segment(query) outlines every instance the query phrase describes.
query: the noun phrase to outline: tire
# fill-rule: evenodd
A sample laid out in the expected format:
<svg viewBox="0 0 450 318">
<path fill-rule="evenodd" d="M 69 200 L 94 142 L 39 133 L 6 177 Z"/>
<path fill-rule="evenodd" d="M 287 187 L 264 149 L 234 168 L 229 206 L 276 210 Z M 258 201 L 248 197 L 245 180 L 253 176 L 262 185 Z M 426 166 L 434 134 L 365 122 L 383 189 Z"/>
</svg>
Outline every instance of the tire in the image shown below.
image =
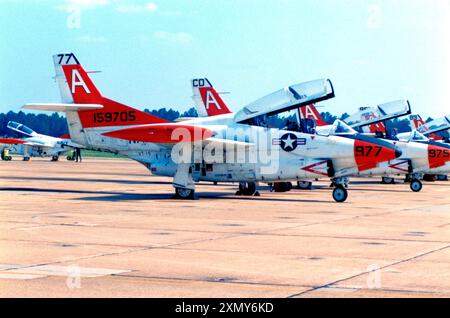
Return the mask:
<svg viewBox="0 0 450 318">
<path fill-rule="evenodd" d="M 333 191 L 332 196 L 333 194 L 333 198 L 335 201 L 340 203 L 345 202 L 348 196 L 348 191 L 341 185 L 337 185 Z"/>
<path fill-rule="evenodd" d="M 291 190 L 292 188 L 292 183 L 290 182 L 275 182 L 273 185 L 274 192 L 287 192 Z"/>
<path fill-rule="evenodd" d="M 312 188 L 312 182 L 304 181 L 299 181 L 297 182 L 297 186 L 299 189 L 306 190 L 311 190 Z"/>
<path fill-rule="evenodd" d="M 59 156 L 52 156 L 52 157 L 51 161 L 54 162 L 55 162 L 59 160 Z"/>
<path fill-rule="evenodd" d="M 175 196 L 176 198 L 185 200 L 194 199 L 194 197 L 195 191 L 191 189 L 181 188 L 177 188 L 179 187 L 175 188 Z"/>
<path fill-rule="evenodd" d="M 395 182 L 394 178 L 388 177 L 382 177 L 382 182 L 380 183 L 385 184 L 394 184 Z"/>
<path fill-rule="evenodd" d="M 24 156 L 23 161 L 30 161 L 30 157 L 25 157 Z"/>
<path fill-rule="evenodd" d="M 256 192 L 256 183 L 254 182 L 243 182 L 239 184 L 239 189 L 241 194 L 247 196 L 251 196 L 255 194 Z"/>
<path fill-rule="evenodd" d="M 410 184 L 410 189 L 414 192 L 420 192 L 422 189 L 422 182 L 420 180 L 414 179 L 416 180 L 412 180 L 412 182 Z"/>
</svg>

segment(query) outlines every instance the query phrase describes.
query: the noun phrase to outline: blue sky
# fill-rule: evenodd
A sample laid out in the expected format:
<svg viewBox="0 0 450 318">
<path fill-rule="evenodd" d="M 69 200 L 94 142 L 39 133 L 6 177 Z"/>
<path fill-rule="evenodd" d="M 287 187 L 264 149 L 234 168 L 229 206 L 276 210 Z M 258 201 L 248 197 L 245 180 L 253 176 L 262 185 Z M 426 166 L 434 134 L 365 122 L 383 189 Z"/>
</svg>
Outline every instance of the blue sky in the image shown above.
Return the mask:
<svg viewBox="0 0 450 318">
<path fill-rule="evenodd" d="M 42 1 L 24 0 L 0 0 L 0 111 L 17 110 L 26 102 L 59 102 L 59 95 L 53 76 L 52 54 L 62 52 L 74 52 L 86 69 L 103 71 L 92 75 L 95 82 L 105 96 L 141 109 L 165 107 L 185 110 L 193 105 L 189 79 L 207 76 L 218 90 L 232 93 L 222 96 L 234 112 L 246 104 L 264 95 L 287 85 L 324 77 L 332 79 L 336 92 L 336 98 L 323 104 L 323 109 L 336 114 L 356 111 L 357 107 L 372 105 L 402 98 L 410 99 L 414 111 L 426 116 L 438 116 L 450 113 L 447 105 L 450 99 L 450 0 L 313 0 L 309 1 L 269 0 L 171 0 L 157 1 L 93 0 Z"/>
</svg>

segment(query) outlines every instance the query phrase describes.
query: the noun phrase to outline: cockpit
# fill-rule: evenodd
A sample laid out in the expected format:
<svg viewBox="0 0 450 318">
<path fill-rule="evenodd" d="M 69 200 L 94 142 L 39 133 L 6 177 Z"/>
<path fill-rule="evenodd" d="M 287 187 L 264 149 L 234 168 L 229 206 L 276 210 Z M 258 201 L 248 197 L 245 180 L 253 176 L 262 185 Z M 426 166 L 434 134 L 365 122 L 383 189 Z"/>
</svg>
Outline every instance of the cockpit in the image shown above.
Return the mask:
<svg viewBox="0 0 450 318">
<path fill-rule="evenodd" d="M 30 136 L 32 136 L 36 134 L 32 129 L 24 125 L 13 121 L 9 121 L 7 125 L 8 128 L 20 133 Z"/>
<path fill-rule="evenodd" d="M 430 140 L 427 137 L 418 131 L 416 130 L 414 130 L 410 135 L 409 141 L 420 142 L 427 142 Z"/>
<path fill-rule="evenodd" d="M 337 135 L 343 136 L 347 135 L 353 135 L 357 134 L 357 131 L 356 131 L 348 125 L 342 121 L 340 120 L 335 120 L 335 122 L 331 125 L 321 127 L 317 130 L 317 134 L 322 136 Z"/>
<path fill-rule="evenodd" d="M 398 134 L 398 139 L 402 141 L 411 142 L 428 142 L 429 140 L 427 137 L 418 131 L 417 130 L 413 130 L 415 131 Z"/>
</svg>

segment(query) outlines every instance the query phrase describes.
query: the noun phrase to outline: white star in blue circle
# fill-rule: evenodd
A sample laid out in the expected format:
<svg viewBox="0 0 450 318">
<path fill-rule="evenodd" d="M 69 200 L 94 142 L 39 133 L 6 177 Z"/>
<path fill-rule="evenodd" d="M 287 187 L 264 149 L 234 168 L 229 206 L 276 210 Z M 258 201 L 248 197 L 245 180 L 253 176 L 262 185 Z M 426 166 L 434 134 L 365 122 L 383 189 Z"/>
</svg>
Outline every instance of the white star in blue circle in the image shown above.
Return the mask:
<svg viewBox="0 0 450 318">
<path fill-rule="evenodd" d="M 289 152 L 290 152 L 296 149 L 297 145 L 297 139 L 296 135 L 291 133 L 287 133 L 281 137 L 281 147 L 284 151 Z"/>
</svg>

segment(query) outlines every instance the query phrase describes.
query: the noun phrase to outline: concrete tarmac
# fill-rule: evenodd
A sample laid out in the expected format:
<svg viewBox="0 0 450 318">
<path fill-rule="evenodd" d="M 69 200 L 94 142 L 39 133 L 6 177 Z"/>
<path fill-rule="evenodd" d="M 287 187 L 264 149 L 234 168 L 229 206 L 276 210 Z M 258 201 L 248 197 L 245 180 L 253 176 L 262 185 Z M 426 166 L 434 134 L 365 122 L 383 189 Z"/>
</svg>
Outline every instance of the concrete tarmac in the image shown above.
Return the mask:
<svg viewBox="0 0 450 318">
<path fill-rule="evenodd" d="M 411 193 L 408 184 L 380 185 L 378 179 L 355 179 L 350 186 L 348 202 L 340 204 L 333 202 L 328 182 L 316 182 L 314 191 L 294 190 L 284 193 L 270 193 L 267 187 L 261 187 L 261 197 L 234 196 L 238 185 L 202 183 L 197 186 L 198 200 L 180 201 L 172 198 L 173 190 L 170 179 L 150 175 L 144 167 L 131 160 L 85 159 L 81 165 L 63 160 L 59 162 L 33 158 L 31 162 L 22 162 L 17 156 L 12 162 L 0 162 L 0 297 L 361 297 L 450 297 L 450 182 L 425 183 L 421 193 Z"/>
</svg>

